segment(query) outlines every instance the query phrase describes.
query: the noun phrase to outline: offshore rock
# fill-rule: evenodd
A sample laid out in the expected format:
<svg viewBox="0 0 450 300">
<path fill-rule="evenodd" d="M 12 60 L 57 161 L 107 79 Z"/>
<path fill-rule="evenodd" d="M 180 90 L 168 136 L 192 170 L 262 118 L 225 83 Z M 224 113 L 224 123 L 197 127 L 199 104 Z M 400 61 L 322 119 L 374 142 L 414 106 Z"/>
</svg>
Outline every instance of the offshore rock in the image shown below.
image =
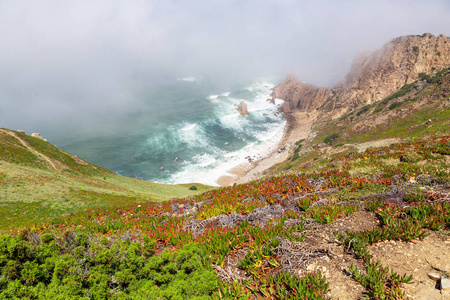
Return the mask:
<svg viewBox="0 0 450 300">
<path fill-rule="evenodd" d="M 247 109 L 247 104 L 243 101 L 241 101 L 237 106 L 237 111 L 242 115 L 249 115 L 248 108 Z"/>
</svg>

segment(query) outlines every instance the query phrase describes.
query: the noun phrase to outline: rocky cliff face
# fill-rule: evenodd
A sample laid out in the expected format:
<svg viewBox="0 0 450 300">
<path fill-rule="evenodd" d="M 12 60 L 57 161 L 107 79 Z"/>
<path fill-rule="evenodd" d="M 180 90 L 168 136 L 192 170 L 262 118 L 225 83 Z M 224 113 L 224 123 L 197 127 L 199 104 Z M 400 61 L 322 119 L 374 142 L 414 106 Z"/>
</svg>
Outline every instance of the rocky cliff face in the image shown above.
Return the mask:
<svg viewBox="0 0 450 300">
<path fill-rule="evenodd" d="M 288 112 L 297 109 L 301 111 L 310 111 L 320 106 L 326 98 L 327 99 L 332 93 L 331 90 L 323 87 L 316 87 L 310 84 L 306 84 L 302 82 L 294 75 L 290 75 L 283 81 L 274 88 L 272 95 L 273 99 L 283 99 L 285 102 L 282 108 L 283 112 Z"/>
<path fill-rule="evenodd" d="M 332 89 L 328 89 L 302 83 L 296 76 L 289 76 L 274 88 L 272 97 L 282 99 L 286 101 L 282 109 L 285 113 L 294 109 L 307 112 L 319 109 L 325 112 L 335 110 L 344 112 L 349 109 L 381 100 L 393 93 L 406 84 L 417 80 L 420 73 L 429 74 L 450 66 L 450 38 L 443 35 L 435 36 L 428 33 L 420 36 L 411 35 L 395 38 L 373 53 L 359 53 L 355 58 L 350 71 L 346 77 Z"/>
</svg>

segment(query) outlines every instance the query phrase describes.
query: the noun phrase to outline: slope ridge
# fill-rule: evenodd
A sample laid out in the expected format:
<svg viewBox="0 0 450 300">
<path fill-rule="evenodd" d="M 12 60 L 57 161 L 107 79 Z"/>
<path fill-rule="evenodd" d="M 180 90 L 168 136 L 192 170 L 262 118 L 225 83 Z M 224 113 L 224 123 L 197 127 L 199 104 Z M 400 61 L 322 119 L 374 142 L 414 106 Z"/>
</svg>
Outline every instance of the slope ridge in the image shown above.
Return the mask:
<svg viewBox="0 0 450 300">
<path fill-rule="evenodd" d="M 46 161 L 51 165 L 54 170 L 58 171 L 58 169 L 50 158 L 34 149 L 24 140 L 17 135 L 14 131 L 4 129 L 0 129 L 0 131 L 1 131 L 15 138 L 25 147 L 30 151 L 40 157 Z"/>
</svg>

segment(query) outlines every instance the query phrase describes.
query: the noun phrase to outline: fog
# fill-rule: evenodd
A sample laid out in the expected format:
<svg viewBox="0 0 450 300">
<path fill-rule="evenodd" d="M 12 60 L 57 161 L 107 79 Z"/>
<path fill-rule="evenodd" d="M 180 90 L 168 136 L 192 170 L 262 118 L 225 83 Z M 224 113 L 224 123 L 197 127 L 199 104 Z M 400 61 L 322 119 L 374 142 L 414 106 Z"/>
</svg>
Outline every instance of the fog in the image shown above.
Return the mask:
<svg viewBox="0 0 450 300">
<path fill-rule="evenodd" d="M 430 33 L 450 35 L 450 4 L 449 0 L 435 1 L 337 1 L 251 0 L 247 1 L 217 0 L 182 1 L 130 0 L 64 1 L 40 0 L 36 1 L 2 0 L 0 4 L 0 127 L 54 134 L 58 130 L 72 130 L 81 126 L 109 126 L 113 118 L 139 112 L 142 107 L 142 93 L 169 80 L 190 76 L 200 76 L 224 86 L 264 76 L 273 76 L 280 79 L 291 73 L 297 74 L 303 81 L 330 87 L 345 75 L 349 69 L 354 54 L 361 48 L 372 50 L 379 48 L 390 39 L 401 35 Z"/>
</svg>

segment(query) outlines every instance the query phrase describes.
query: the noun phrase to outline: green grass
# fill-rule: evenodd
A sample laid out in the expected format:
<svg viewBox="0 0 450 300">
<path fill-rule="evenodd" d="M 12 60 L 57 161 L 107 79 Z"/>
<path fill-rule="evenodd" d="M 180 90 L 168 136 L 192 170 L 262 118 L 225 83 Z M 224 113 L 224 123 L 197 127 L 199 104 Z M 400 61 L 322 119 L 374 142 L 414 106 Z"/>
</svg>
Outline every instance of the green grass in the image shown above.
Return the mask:
<svg viewBox="0 0 450 300">
<path fill-rule="evenodd" d="M 33 149 L 51 159 L 56 169 L 51 166 L 48 161 L 37 155 L 24 146 L 18 139 L 0 130 L 1 141 L 0 146 L 0 231 L 23 226 L 29 226 L 35 223 L 53 219 L 58 216 L 63 216 L 90 209 L 112 206 L 123 206 L 152 201 L 165 201 L 175 197 L 181 198 L 196 195 L 211 189 L 212 187 L 195 183 L 197 190 L 189 189 L 193 184 L 168 185 L 154 183 L 116 175 L 109 170 L 90 164 L 63 151 L 43 140 L 29 136 L 24 133 L 14 132 Z"/>
<path fill-rule="evenodd" d="M 438 110 L 438 105 L 432 107 L 428 107 L 418 111 L 404 118 L 395 119 L 393 122 L 378 127 L 368 132 L 356 135 L 345 141 L 348 143 L 358 143 L 381 139 L 397 137 L 408 138 L 414 138 L 435 135 L 442 135 L 449 132 L 450 124 L 450 110 Z M 435 119 L 431 124 L 424 124 L 430 119 Z"/>
<path fill-rule="evenodd" d="M 315 163 L 309 168 L 281 177 L 268 177 L 245 184 L 211 190 L 188 199 L 161 200 L 168 195 L 184 195 L 209 189 L 196 183 L 197 191 L 190 190 L 191 184 L 172 186 L 155 184 L 109 174 L 102 176 L 78 176 L 68 172 L 59 173 L 6 162 L 0 163 L 0 182 L 10 196 L 14 194 L 16 201 L 2 199 L 0 203 L 0 227 L 12 232 L 0 238 L 0 264 L 7 267 L 1 270 L 0 276 L 9 276 L 0 289 L 0 296 L 11 295 L 27 298 L 37 292 L 47 295 L 83 295 L 83 288 L 110 296 L 121 294 L 125 297 L 166 292 L 166 286 L 183 286 L 188 279 L 178 269 L 189 270 L 196 266 L 202 269 L 201 274 L 209 274 L 208 278 L 196 277 L 192 280 L 200 284 L 214 283 L 205 292 L 210 296 L 236 298 L 286 298 L 327 299 L 328 280 L 319 273 L 309 273 L 303 276 L 280 270 L 281 260 L 276 249 L 284 239 L 294 242 L 304 242 L 307 228 L 297 220 L 313 219 L 319 224 L 330 224 L 336 220 L 348 217 L 365 206 L 378 214 L 384 224 L 372 230 L 348 233 L 338 236 L 348 249 L 353 249 L 356 257 L 364 259 L 363 268 L 349 267 L 356 281 L 360 282 L 369 296 L 398 296 L 400 285 L 411 281 L 409 275 L 401 276 L 371 260 L 366 246 L 381 240 L 423 238 L 423 228 L 437 230 L 450 227 L 450 206 L 433 206 L 426 202 L 440 197 L 422 192 L 419 186 L 409 187 L 405 199 L 412 207 L 403 212 L 408 216 L 404 219 L 397 218 L 400 208 L 393 207 L 377 210 L 385 204 L 373 200 L 394 184 L 394 176 L 401 174 L 406 178 L 424 174 L 442 182 L 449 181 L 450 172 L 450 136 L 408 141 L 384 147 L 371 147 L 360 153 L 347 146 L 344 151 L 325 155 L 319 151 L 309 151 L 297 160 L 310 159 Z M 270 226 L 263 227 L 247 220 L 226 229 L 209 222 L 204 232 L 194 236 L 193 230 L 184 226 L 192 221 L 202 222 L 206 219 L 235 212 L 245 216 L 262 207 L 270 205 L 281 207 L 293 199 L 282 215 L 269 221 Z M 245 255 L 239 258 L 237 267 L 249 275 L 246 280 L 231 283 L 221 282 L 209 265 L 223 266 L 236 251 L 244 251 Z M 184 264 L 194 253 L 183 253 L 187 246 L 202 252 L 201 259 Z M 420 155 L 420 160 L 400 161 L 401 156 L 413 152 Z M 32 201 L 20 200 L 20 197 L 31 197 L 33 185 L 41 194 Z M 64 260 L 76 261 L 78 268 L 70 269 L 73 264 L 63 265 Z M 70 290 L 59 289 L 59 283 L 72 286 Z M 312 205 L 323 198 L 327 199 L 326 205 Z M 101 289 L 92 281 L 94 277 L 105 286 Z M 390 282 L 389 288 L 379 284 L 380 280 Z M 146 280 L 149 276 L 158 280 L 154 282 Z M 55 261 L 55 267 L 45 262 Z M 327 147 L 335 152 L 340 149 Z M 299 200 L 293 197 L 304 196 Z M 192 212 L 193 205 L 197 213 Z"/>
<path fill-rule="evenodd" d="M 164 201 L 174 197 L 185 197 L 195 195 L 211 189 L 211 187 L 196 183 L 197 190 L 188 189 L 193 184 L 171 185 L 158 184 L 110 174 L 102 177 L 78 177 L 64 173 L 62 174 L 36 168 L 25 167 L 7 162 L 0 162 L 0 231 L 51 219 L 57 216 L 66 215 L 80 211 L 108 206 L 128 205 L 151 201 Z M 21 209 L 28 206 L 33 208 L 25 211 L 34 211 L 35 215 L 20 213 Z"/>
<path fill-rule="evenodd" d="M 108 174 L 112 173 L 112 172 L 104 168 L 97 166 L 91 164 L 83 161 L 83 163 L 77 162 L 74 156 L 67 153 L 61 150 L 55 146 L 45 141 L 38 138 L 32 137 L 26 134 L 27 133 L 18 132 L 17 135 L 27 142 L 32 148 L 46 156 L 50 158 L 59 162 L 57 166 L 61 168 L 63 172 L 67 172 L 75 174 L 80 174 L 90 176 Z"/>
<path fill-rule="evenodd" d="M 47 165 L 31 152 L 24 148 L 17 139 L 6 134 L 0 131 L 0 136 L 1 140 L 0 145 L 0 161 L 6 161 L 32 167 L 37 167 L 45 169 L 47 168 Z"/>
</svg>

